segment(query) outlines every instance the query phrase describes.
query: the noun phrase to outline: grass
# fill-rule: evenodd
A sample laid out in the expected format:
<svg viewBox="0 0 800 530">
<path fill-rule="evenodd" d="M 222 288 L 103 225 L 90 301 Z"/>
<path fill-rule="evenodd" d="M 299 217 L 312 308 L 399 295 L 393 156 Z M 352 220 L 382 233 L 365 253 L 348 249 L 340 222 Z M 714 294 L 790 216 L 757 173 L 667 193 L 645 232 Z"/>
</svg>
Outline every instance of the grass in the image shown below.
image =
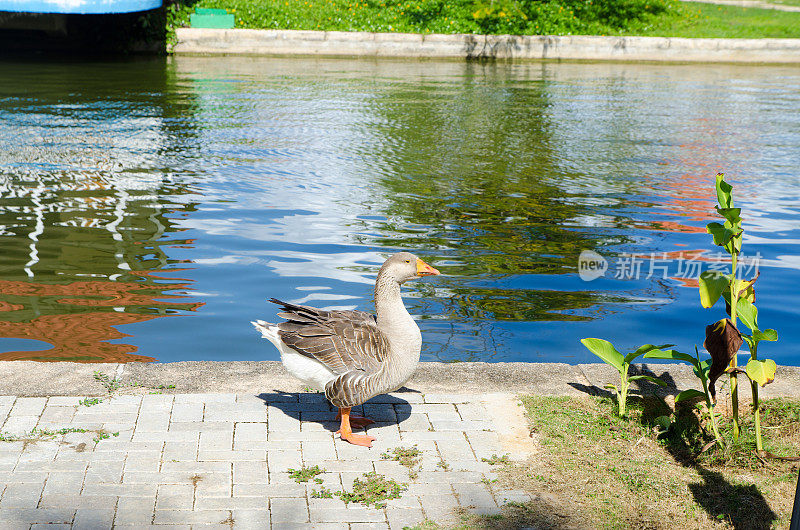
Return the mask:
<svg viewBox="0 0 800 530">
<path fill-rule="evenodd" d="M 99 398 L 84 398 L 83 400 L 79 401 L 79 405 L 88 407 L 96 405 L 102 402 L 103 400 Z"/>
<path fill-rule="evenodd" d="M 94 439 L 95 444 L 105 439 L 119 436 L 119 432 L 110 433 L 102 430 L 92 430 L 74 427 L 53 430 L 33 428 L 29 433 L 21 435 L 16 435 L 5 433 L 0 433 L 0 442 L 15 442 L 19 441 L 26 442 L 32 442 L 51 439 L 60 436 L 71 433 L 79 433 L 94 432 L 96 435 Z"/>
<path fill-rule="evenodd" d="M 681 5 L 679 13 L 662 17 L 656 25 L 634 32 L 638 35 L 651 36 L 697 38 L 800 38 L 800 12 L 787 12 L 768 9 L 746 8 L 700 3 L 686 3 Z M 634 33 L 626 32 L 630 35 Z"/>
<path fill-rule="evenodd" d="M 404 484 L 398 483 L 394 480 L 388 479 L 383 475 L 374 472 L 370 472 L 363 475 L 363 480 L 358 478 L 354 480 L 352 492 L 341 491 L 333 494 L 339 497 L 346 503 L 359 503 L 368 507 L 371 505 L 377 509 L 384 508 L 386 500 L 401 498 L 402 491 L 408 487 Z"/>
<path fill-rule="evenodd" d="M 236 28 L 427 33 L 477 33 L 549 35 L 586 34 L 721 38 L 800 38 L 800 13 L 696 3 L 685 3 L 674 0 L 605 0 L 601 2 L 586 2 L 575 0 L 555 0 L 540 2 L 521 0 L 459 0 L 448 2 L 440 0 L 285 0 L 199 0 L 196 4 L 172 9 L 169 18 L 172 25 L 185 26 L 194 7 L 224 8 L 236 16 Z M 779 0 L 783 2 L 800 4 L 800 0 Z"/>
<path fill-rule="evenodd" d="M 700 453 L 710 439 L 703 418 L 692 408 L 685 406 L 673 412 L 662 400 L 629 400 L 629 418 L 621 419 L 614 415 L 615 405 L 611 400 L 598 398 L 526 397 L 523 401 L 540 452 L 523 464 L 503 462 L 501 457 L 489 459 L 503 466 L 500 475 L 501 487 L 525 489 L 535 500 L 528 503 L 507 505 L 499 517 L 463 516 L 459 528 L 561 528 L 565 527 L 666 529 L 671 528 L 717 529 L 722 528 L 776 529 L 788 527 L 799 464 L 756 455 L 752 431 L 752 415 L 742 417 L 743 435 L 737 444 L 731 440 L 729 419 L 722 418 L 719 425 L 729 445 L 723 450 L 716 447 Z M 800 445 L 800 400 L 776 399 L 763 402 L 762 420 L 765 428 L 765 450 L 778 455 L 797 456 Z M 655 420 L 662 415 L 670 416 L 671 424 L 666 432 Z M 433 522 L 427 522 L 420 529 L 437 527 Z"/>
<path fill-rule="evenodd" d="M 325 472 L 325 470 L 316 465 L 312 467 L 306 467 L 304 466 L 297 470 L 293 469 L 288 469 L 289 476 L 298 483 L 303 482 L 307 482 L 312 479 L 319 484 L 323 483 L 322 479 L 316 478 L 316 476 Z"/>
<path fill-rule="evenodd" d="M 385 460 L 390 460 L 397 461 L 402 465 L 408 468 L 410 478 L 414 480 L 418 477 L 419 465 L 421 461 L 421 452 L 416 445 L 409 448 L 398 447 L 386 452 L 382 453 L 381 458 Z"/>
</svg>

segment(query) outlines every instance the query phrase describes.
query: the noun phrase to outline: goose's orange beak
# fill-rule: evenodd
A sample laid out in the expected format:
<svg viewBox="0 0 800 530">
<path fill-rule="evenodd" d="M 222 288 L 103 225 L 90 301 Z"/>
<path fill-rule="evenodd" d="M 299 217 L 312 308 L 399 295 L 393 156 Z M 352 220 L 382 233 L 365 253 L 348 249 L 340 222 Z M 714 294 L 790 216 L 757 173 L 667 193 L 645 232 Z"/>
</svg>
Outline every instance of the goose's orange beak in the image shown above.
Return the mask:
<svg viewBox="0 0 800 530">
<path fill-rule="evenodd" d="M 440 275 L 441 273 L 436 269 L 431 266 L 418 258 L 416 263 L 417 271 L 417 275 L 421 277 L 429 275 Z"/>
</svg>

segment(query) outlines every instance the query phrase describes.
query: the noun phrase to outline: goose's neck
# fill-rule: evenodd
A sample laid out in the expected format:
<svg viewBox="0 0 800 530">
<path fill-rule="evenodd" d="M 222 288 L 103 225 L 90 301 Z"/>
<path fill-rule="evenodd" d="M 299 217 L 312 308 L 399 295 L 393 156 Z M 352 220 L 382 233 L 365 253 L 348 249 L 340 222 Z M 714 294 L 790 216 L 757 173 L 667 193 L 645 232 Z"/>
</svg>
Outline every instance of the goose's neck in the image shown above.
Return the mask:
<svg viewBox="0 0 800 530">
<path fill-rule="evenodd" d="M 394 278 L 379 274 L 375 288 L 375 302 L 378 327 L 384 332 L 390 343 L 392 357 L 402 357 L 404 361 L 414 365 L 418 362 L 421 345 L 421 335 L 418 327 L 403 304 L 400 285 Z M 394 362 L 402 362 L 398 360 Z"/>
</svg>

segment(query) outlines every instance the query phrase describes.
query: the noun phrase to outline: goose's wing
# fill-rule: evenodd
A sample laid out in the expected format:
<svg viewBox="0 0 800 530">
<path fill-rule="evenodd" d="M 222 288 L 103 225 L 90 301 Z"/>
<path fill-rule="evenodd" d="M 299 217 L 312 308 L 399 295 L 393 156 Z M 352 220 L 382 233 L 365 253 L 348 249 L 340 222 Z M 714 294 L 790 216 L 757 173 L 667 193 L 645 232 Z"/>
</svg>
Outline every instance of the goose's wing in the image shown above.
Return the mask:
<svg viewBox="0 0 800 530">
<path fill-rule="evenodd" d="M 278 324 L 280 337 L 285 344 L 297 352 L 315 359 L 323 364 L 335 373 L 340 374 L 355 370 L 362 372 L 374 372 L 386 358 L 389 350 L 389 344 L 384 334 L 378 327 L 374 315 L 359 311 L 326 311 L 310 307 L 283 302 L 276 299 L 269 300 L 279 305 L 283 311 L 278 314 L 287 321 Z"/>
</svg>

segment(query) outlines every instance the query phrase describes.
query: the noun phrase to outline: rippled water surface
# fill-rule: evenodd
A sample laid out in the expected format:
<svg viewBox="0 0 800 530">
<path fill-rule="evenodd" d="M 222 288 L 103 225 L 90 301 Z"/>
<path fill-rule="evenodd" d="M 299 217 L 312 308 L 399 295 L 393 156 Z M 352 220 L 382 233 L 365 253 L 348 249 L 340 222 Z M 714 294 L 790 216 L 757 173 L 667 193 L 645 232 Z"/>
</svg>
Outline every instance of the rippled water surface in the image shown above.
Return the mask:
<svg viewBox="0 0 800 530">
<path fill-rule="evenodd" d="M 0 359 L 108 361 L 278 359 L 277 352 L 250 327 L 249 319 L 276 319 L 269 297 L 324 307 L 372 309 L 372 282 L 380 262 L 396 250 L 413 250 L 445 274 L 406 285 L 406 304 L 423 329 L 423 360 L 459 360 L 581 362 L 595 360 L 577 341 L 584 336 L 606 337 L 623 349 L 645 342 L 673 342 L 686 351 L 703 342 L 705 325 L 722 317 L 722 309 L 701 309 L 696 287 L 697 272 L 724 265 L 704 228 L 714 214 L 713 175 L 721 170 L 728 174 L 745 217 L 745 274 L 762 273 L 757 285 L 760 325 L 779 330 L 779 343 L 763 343 L 760 350 L 780 363 L 800 365 L 797 296 L 800 283 L 800 68 L 708 65 L 522 64 L 181 57 L 173 59 L 116 63 L 2 63 L 0 79 Z M 594 250 L 610 261 L 606 276 L 587 283 L 578 276 L 578 257 L 582 250 Z"/>
</svg>

